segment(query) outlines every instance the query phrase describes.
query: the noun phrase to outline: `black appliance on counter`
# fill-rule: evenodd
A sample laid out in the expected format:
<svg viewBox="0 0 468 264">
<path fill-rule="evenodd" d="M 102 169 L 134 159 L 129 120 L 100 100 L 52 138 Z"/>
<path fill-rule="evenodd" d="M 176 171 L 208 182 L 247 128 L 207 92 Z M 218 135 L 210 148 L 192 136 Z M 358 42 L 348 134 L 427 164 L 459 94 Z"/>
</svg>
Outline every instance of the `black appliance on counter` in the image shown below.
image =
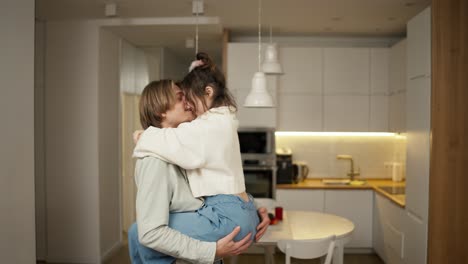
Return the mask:
<svg viewBox="0 0 468 264">
<path fill-rule="evenodd" d="M 292 159 L 292 154 L 290 153 L 277 153 L 276 155 L 277 171 L 277 184 L 286 184 L 297 183 L 298 181 L 294 167 Z"/>
<path fill-rule="evenodd" d="M 246 188 L 246 192 L 251 194 L 255 198 L 268 198 L 275 199 L 276 195 L 276 162 L 274 129 L 270 128 L 259 128 L 239 128 L 238 132 L 244 176 Z"/>
</svg>

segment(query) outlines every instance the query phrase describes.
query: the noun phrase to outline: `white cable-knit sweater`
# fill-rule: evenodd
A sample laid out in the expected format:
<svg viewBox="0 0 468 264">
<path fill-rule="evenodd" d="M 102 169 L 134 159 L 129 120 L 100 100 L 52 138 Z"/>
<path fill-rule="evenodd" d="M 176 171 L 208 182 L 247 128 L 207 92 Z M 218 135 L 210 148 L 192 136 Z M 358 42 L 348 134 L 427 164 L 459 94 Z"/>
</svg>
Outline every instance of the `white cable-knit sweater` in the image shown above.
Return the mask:
<svg viewBox="0 0 468 264">
<path fill-rule="evenodd" d="M 238 121 L 228 107 L 220 107 L 211 109 L 191 122 L 183 123 L 176 128 L 161 128 L 149 127 L 142 134 L 134 150 L 133 157 L 155 156 L 186 169 L 192 193 L 196 197 L 220 194 L 236 194 L 245 192 L 245 185 L 237 131 Z"/>
</svg>

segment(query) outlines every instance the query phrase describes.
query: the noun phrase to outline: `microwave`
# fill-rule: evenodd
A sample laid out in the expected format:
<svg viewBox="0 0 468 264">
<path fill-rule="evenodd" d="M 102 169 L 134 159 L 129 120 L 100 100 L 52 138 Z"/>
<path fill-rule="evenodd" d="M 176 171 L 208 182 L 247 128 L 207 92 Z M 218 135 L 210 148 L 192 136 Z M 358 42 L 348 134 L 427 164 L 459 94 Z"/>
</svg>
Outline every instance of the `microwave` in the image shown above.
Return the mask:
<svg viewBox="0 0 468 264">
<path fill-rule="evenodd" d="M 272 128 L 262 128 L 238 128 L 238 134 L 241 154 L 243 165 L 252 166 L 276 166 L 275 139 L 275 130 Z"/>
</svg>

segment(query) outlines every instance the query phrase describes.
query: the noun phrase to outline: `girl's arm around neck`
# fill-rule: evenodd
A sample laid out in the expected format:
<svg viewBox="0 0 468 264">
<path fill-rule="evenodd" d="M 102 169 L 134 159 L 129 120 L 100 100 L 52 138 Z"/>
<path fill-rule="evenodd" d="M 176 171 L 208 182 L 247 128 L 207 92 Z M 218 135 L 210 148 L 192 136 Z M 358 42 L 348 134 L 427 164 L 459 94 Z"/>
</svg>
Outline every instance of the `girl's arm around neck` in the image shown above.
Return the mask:
<svg viewBox="0 0 468 264">
<path fill-rule="evenodd" d="M 193 120 L 195 121 L 180 124 L 177 128 L 161 128 L 150 127 L 143 132 L 134 150 L 134 157 L 153 156 L 159 157 L 169 162 L 177 165 L 185 169 L 196 169 L 201 168 L 205 165 L 204 142 L 203 138 L 206 137 L 203 122 L 203 120 Z"/>
</svg>

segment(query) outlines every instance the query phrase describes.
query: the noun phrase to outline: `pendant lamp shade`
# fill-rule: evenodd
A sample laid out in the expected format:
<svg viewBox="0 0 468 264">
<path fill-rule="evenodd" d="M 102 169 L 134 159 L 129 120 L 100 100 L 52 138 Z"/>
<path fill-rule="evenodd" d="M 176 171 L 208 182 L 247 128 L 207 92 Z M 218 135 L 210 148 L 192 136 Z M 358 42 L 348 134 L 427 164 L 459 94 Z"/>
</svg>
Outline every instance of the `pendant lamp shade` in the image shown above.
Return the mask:
<svg viewBox="0 0 468 264">
<path fill-rule="evenodd" d="M 269 43 L 266 47 L 265 58 L 264 63 L 263 61 L 262 69 L 265 74 L 281 74 L 283 73 L 281 65 L 279 62 L 277 45 L 273 43 Z"/>
<path fill-rule="evenodd" d="M 273 107 L 273 102 L 272 98 L 268 92 L 266 86 L 266 75 L 262 72 L 256 72 L 253 77 L 252 82 L 252 87 L 245 101 L 244 106 L 247 107 Z"/>
<path fill-rule="evenodd" d="M 266 77 L 264 72 L 262 72 L 261 61 L 261 0 L 258 0 L 258 71 L 254 75 L 252 79 L 252 86 L 250 91 L 244 102 L 244 107 L 269 108 L 274 107 L 272 98 L 268 91 L 266 87 Z"/>
</svg>

